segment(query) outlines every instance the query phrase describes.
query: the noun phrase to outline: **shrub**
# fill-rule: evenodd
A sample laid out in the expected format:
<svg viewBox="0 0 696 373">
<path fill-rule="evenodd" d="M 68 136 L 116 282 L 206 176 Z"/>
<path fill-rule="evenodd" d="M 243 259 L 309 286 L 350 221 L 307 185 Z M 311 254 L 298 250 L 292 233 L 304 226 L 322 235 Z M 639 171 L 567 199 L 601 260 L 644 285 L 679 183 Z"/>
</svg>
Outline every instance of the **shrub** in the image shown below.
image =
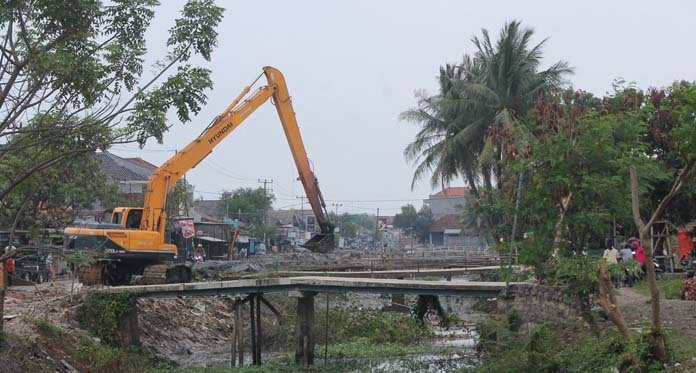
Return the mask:
<svg viewBox="0 0 696 373">
<path fill-rule="evenodd" d="M 137 295 L 133 293 L 113 294 L 108 294 L 96 293 L 88 296 L 85 301 L 78 310 L 77 319 L 89 330 L 107 344 L 115 345 L 117 341 L 117 333 L 119 321 L 123 315 L 135 305 Z"/>
</svg>

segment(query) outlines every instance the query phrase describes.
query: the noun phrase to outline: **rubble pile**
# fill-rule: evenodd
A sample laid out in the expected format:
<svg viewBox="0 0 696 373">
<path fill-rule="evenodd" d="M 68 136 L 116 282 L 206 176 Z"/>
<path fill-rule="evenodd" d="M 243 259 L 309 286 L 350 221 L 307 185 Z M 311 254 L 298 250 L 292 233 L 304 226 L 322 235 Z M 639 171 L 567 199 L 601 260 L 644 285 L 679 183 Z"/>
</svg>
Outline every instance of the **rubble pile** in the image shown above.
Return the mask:
<svg viewBox="0 0 696 373">
<path fill-rule="evenodd" d="M 138 310 L 141 344 L 155 350 L 157 354 L 177 364 L 182 368 L 202 367 L 229 364 L 229 339 L 233 330 L 233 314 L 230 299 L 215 297 L 202 297 L 198 298 L 152 299 L 138 299 Z"/>
<path fill-rule="evenodd" d="M 302 270 L 325 269 L 338 266 L 359 267 L 365 266 L 361 259 L 363 253 L 348 251 L 324 254 L 308 252 L 281 253 L 277 254 L 252 256 L 238 260 L 224 261 L 208 261 L 194 264 L 193 270 L 207 279 L 237 279 L 250 274 L 267 271 L 290 270 Z"/>
</svg>

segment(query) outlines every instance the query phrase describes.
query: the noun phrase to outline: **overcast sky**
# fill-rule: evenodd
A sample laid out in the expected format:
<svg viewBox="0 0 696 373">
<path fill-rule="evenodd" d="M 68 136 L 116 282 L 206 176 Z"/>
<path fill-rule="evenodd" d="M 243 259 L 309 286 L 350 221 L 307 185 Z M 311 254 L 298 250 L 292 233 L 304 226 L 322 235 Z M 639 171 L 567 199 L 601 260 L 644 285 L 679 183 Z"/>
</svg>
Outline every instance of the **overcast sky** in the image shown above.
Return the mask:
<svg viewBox="0 0 696 373">
<path fill-rule="evenodd" d="M 696 80 L 694 41 L 696 1 L 488 1 L 480 2 L 458 1 L 353 0 L 347 1 L 217 1 L 226 11 L 219 29 L 219 44 L 209 65 L 214 83 L 207 105 L 191 123 L 174 125 L 161 146 L 152 141 L 141 151 L 134 145 L 120 145 L 111 150 L 120 156 L 139 156 L 158 165 L 187 144 L 259 74 L 263 65 L 275 66 L 285 74 L 306 148 L 328 204 L 340 203 L 339 212 L 375 213 L 378 206 L 383 214 L 393 215 L 405 203 L 419 204 L 432 192 L 426 179 L 411 190 L 412 165 L 403 160 L 403 149 L 416 133 L 417 126 L 397 120 L 399 113 L 415 105 L 414 90 L 436 91 L 436 77 L 440 64 L 459 62 L 463 54 L 475 51 L 469 39 L 486 27 L 494 36 L 507 20 L 517 19 L 536 29 L 536 41 L 549 37 L 545 50 L 545 67 L 560 59 L 570 62 L 577 72 L 571 79 L 573 86 L 601 95 L 610 90 L 613 79 L 621 77 L 642 87 L 668 85 L 676 79 Z M 274 107 L 269 104 L 261 108 L 224 141 L 197 167 L 187 174 L 188 181 L 196 186 L 196 198 L 216 199 L 222 190 L 260 186 L 256 179 L 272 179 L 277 208 L 300 207 L 296 196 L 304 194 Z M 163 0 L 148 35 L 151 61 L 161 57 L 167 34 L 184 1 Z"/>
</svg>

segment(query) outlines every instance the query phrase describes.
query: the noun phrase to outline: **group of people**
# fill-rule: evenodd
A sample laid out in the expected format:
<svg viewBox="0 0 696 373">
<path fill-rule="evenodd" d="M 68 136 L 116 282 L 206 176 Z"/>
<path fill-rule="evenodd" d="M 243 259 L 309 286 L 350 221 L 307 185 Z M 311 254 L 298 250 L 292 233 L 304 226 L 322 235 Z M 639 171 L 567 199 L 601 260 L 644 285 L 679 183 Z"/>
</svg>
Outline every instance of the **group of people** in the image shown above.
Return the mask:
<svg viewBox="0 0 696 373">
<path fill-rule="evenodd" d="M 608 264 L 615 264 L 619 262 L 628 262 L 635 259 L 640 265 L 645 274 L 646 264 L 645 250 L 642 246 L 639 240 L 635 238 L 631 238 L 626 242 L 621 245 L 621 251 L 617 250 L 613 245 L 607 245 L 609 246 L 604 252 L 603 257 Z M 635 282 L 636 278 L 631 273 L 627 273 L 625 282 L 629 287 Z M 613 279 L 616 286 L 618 287 L 619 283 L 618 279 Z"/>
</svg>

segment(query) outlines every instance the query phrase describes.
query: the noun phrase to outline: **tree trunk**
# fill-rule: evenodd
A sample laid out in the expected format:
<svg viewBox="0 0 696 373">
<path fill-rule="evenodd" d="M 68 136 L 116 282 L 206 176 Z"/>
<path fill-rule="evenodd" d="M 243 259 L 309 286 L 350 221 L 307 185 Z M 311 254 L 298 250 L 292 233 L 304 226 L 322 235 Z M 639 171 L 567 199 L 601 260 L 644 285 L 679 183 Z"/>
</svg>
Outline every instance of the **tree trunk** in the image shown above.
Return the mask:
<svg viewBox="0 0 696 373">
<path fill-rule="evenodd" d="M 0 288 L 0 345 L 1 347 L 4 337 L 4 304 L 6 289 L 6 283 L 1 287 Z M 4 267 L 3 270 L 4 272 Z"/>
<path fill-rule="evenodd" d="M 556 249 L 562 238 L 564 224 L 563 224 L 566 210 L 567 211 L 569 204 L 573 194 L 572 192 L 569 192 L 567 196 L 561 198 L 561 205 L 559 218 L 557 223 L 554 229 L 554 240 L 553 242 L 554 250 Z"/>
<path fill-rule="evenodd" d="M 653 333 L 657 346 L 658 359 L 661 361 L 665 360 L 667 356 L 664 335 L 661 328 L 660 307 L 660 293 L 656 283 L 656 278 L 655 269 L 653 263 L 653 252 L 652 243 L 649 231 L 649 227 L 646 227 L 639 232 L 640 240 L 645 252 L 645 264 L 648 284 L 649 284 L 651 296 L 650 301 L 651 302 L 652 314 Z"/>
<path fill-rule="evenodd" d="M 609 318 L 617 327 L 620 333 L 626 338 L 630 338 L 630 332 L 625 322 L 625 320 L 617 303 L 612 282 L 607 270 L 606 264 L 604 260 L 599 260 L 599 289 L 600 295 L 599 299 L 600 305 L 607 314 Z"/>
<path fill-rule="evenodd" d="M 643 220 L 640 214 L 637 172 L 635 166 L 631 165 L 629 169 L 630 173 L 631 190 L 632 212 L 635 224 L 639 233 L 640 240 L 644 250 L 647 279 L 650 288 L 651 298 L 653 337 L 657 346 L 657 359 L 660 361 L 665 361 L 667 357 L 664 334 L 661 329 L 660 310 L 660 299 L 659 290 L 656 283 L 656 277 L 653 262 L 653 252 L 650 234 L 650 229 L 652 225 L 660 216 L 666 208 L 669 203 L 679 191 L 684 182 L 684 178 L 688 178 L 694 166 L 692 162 L 689 166 L 685 167 L 679 174 L 672 188 L 665 198 L 661 201 L 646 225 Z"/>
</svg>

